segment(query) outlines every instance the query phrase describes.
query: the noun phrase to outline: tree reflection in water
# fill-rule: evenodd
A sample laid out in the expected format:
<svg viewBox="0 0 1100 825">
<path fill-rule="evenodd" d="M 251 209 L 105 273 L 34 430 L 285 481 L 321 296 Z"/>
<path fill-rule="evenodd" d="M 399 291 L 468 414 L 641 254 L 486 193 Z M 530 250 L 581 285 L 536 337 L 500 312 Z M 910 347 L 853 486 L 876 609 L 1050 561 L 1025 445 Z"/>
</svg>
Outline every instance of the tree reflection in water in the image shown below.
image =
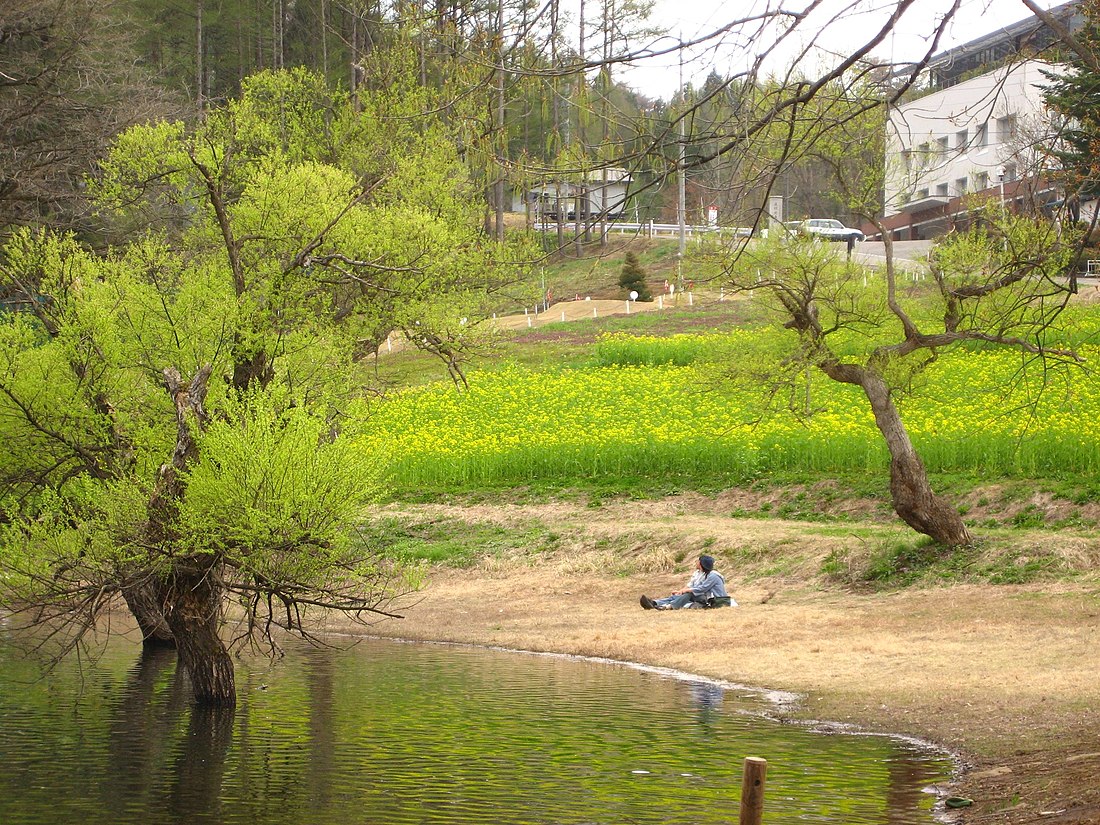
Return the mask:
<svg viewBox="0 0 1100 825">
<path fill-rule="evenodd" d="M 216 814 L 222 786 L 227 755 L 234 736 L 234 709 L 194 705 L 188 681 L 176 668 L 177 654 L 171 648 L 145 647 L 127 675 L 125 684 L 111 710 L 107 741 L 109 763 L 102 786 L 104 806 L 124 820 L 136 810 L 165 810 L 173 821 L 186 822 Z M 187 722 L 181 738 L 180 727 L 185 715 Z"/>
</svg>

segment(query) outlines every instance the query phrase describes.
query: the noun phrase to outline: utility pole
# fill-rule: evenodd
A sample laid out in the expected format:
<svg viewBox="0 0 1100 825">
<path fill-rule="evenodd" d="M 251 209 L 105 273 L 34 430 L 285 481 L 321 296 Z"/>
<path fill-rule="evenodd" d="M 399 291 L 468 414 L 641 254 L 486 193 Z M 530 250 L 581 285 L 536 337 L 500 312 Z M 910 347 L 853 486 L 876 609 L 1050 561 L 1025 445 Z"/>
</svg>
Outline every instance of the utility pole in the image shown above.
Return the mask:
<svg viewBox="0 0 1100 825">
<path fill-rule="evenodd" d="M 685 115 L 681 113 L 679 124 L 678 199 L 679 244 L 677 258 L 676 301 L 677 305 L 683 292 L 683 260 L 685 255 L 686 241 L 686 176 Z M 683 41 L 681 32 L 680 39 L 679 64 L 679 85 L 682 103 L 684 98 L 683 75 Z"/>
<path fill-rule="evenodd" d="M 683 262 L 686 246 L 686 174 L 685 163 L 686 159 L 685 138 L 685 123 L 682 115 L 679 126 L 680 145 L 679 149 L 678 202 L 679 242 L 677 257 L 677 302 L 683 289 Z"/>
</svg>

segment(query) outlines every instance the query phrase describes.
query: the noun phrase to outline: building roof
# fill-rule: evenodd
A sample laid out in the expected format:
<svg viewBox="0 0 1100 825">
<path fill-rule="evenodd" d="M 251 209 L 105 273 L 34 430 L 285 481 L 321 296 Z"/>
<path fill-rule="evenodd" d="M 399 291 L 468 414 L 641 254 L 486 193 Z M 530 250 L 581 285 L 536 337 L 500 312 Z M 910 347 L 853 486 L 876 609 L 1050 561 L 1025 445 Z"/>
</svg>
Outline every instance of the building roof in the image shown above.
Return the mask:
<svg viewBox="0 0 1100 825">
<path fill-rule="evenodd" d="M 1024 19 L 1007 25 L 973 40 L 939 53 L 930 59 L 926 69 L 931 76 L 931 85 L 941 88 L 954 85 L 972 74 L 985 70 L 1021 53 L 1036 53 L 1058 41 L 1058 36 L 1043 22 L 1033 15 Z M 1070 0 L 1050 9 L 1049 13 L 1071 30 L 1079 29 L 1084 21 L 1080 0 Z"/>
</svg>

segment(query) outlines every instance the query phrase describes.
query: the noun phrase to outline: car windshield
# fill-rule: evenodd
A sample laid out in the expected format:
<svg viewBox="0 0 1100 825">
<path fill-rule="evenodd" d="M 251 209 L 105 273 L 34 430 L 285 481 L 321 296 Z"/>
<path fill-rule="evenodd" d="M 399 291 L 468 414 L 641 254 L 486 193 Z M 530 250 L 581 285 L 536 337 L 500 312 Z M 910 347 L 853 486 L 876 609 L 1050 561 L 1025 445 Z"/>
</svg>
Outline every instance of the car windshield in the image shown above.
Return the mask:
<svg viewBox="0 0 1100 825">
<path fill-rule="evenodd" d="M 810 226 L 821 228 L 843 228 L 843 224 L 837 220 L 827 219 L 812 219 L 808 222 Z"/>
</svg>

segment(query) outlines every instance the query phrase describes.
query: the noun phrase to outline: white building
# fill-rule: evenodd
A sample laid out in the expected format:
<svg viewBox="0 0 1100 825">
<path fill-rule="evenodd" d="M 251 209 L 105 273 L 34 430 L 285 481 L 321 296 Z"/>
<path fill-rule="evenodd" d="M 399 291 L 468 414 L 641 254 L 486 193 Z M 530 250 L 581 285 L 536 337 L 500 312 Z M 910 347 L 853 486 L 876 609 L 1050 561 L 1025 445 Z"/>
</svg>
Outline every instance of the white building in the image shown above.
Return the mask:
<svg viewBox="0 0 1100 825">
<path fill-rule="evenodd" d="M 1050 80 L 1042 72 L 1058 71 L 1058 66 L 1036 58 L 1058 43 L 1058 34 L 1034 16 L 1008 25 L 933 57 L 922 74 L 932 91 L 892 108 L 886 136 L 883 225 L 897 239 L 931 238 L 966 220 L 968 195 L 978 193 L 997 198 L 1011 206 L 1026 199 L 1039 206 L 1057 200 L 1060 195 L 1047 184 L 1042 173 L 1042 148 L 1049 146 L 1056 130 L 1043 104 L 1042 89 Z M 1062 26 L 1074 32 L 1084 21 L 1079 0 L 1070 0 L 1048 11 Z M 876 236 L 876 229 L 864 227 L 870 238 Z"/>
<path fill-rule="evenodd" d="M 948 198 L 990 188 L 991 184 L 1017 180 L 1022 173 L 1034 171 L 1038 160 L 1036 144 L 1049 139 L 1051 129 L 1040 91 L 1048 81 L 1043 72 L 1052 70 L 1052 66 L 1034 59 L 1000 68 L 900 106 L 891 112 L 887 137 L 886 216 L 898 213 L 922 200 L 944 204 Z"/>
<path fill-rule="evenodd" d="M 968 194 L 983 192 L 1003 197 L 1006 190 L 1014 198 L 1022 178 L 1035 179 L 1041 170 L 1040 147 L 1051 140 L 1051 123 L 1042 99 L 1042 89 L 1049 80 L 1043 73 L 1057 69 L 1039 60 L 1029 60 L 1001 67 L 898 106 L 890 114 L 887 136 L 884 215 L 893 229 L 907 228 L 909 237 L 928 237 L 944 230 L 949 209 Z"/>
<path fill-rule="evenodd" d="M 620 216 L 626 204 L 629 188 L 632 178 L 626 170 L 614 168 L 590 170 L 583 177 L 584 183 L 569 180 L 549 181 L 522 191 L 512 192 L 512 212 L 524 212 L 530 209 L 534 219 L 555 219 L 560 208 L 566 219 L 574 220 L 579 205 L 582 220 L 604 213 L 611 218 Z"/>
</svg>

